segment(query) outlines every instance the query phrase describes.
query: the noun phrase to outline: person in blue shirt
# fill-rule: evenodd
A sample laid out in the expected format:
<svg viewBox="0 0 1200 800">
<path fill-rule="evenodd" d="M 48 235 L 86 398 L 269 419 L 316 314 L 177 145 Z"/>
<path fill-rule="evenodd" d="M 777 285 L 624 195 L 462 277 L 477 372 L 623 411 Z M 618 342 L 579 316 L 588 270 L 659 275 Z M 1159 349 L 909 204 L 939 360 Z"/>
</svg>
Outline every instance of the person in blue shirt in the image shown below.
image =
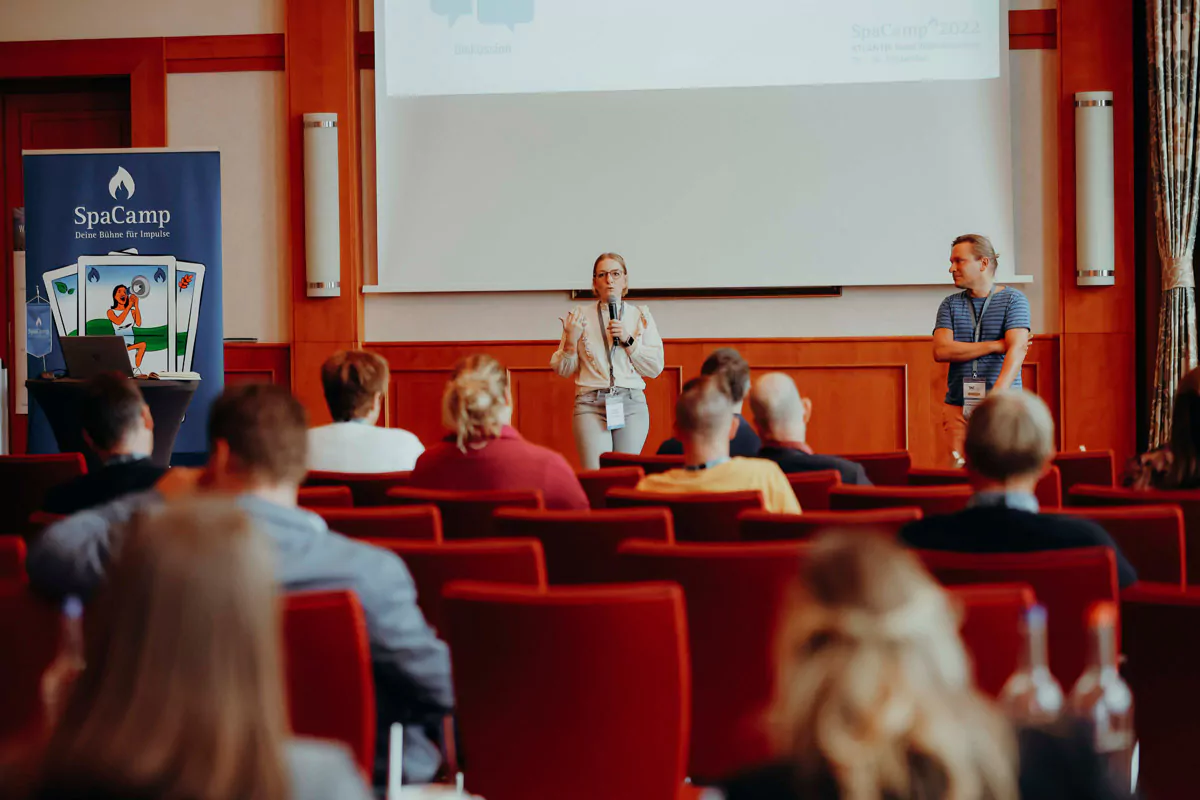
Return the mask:
<svg viewBox="0 0 1200 800">
<path fill-rule="evenodd" d="M 758 435 L 741 413 L 743 400 L 750 386 L 750 366 L 735 348 L 719 348 L 711 353 L 701 366 L 701 376 L 719 375 L 724 379 L 735 406 L 735 417 L 738 423 L 737 430 L 730 442 L 730 457 L 758 457 L 762 444 Z M 684 451 L 681 441 L 677 438 L 671 438 L 662 442 L 657 451 L 657 455 L 682 455 Z"/>
<path fill-rule="evenodd" d="M 959 291 L 943 300 L 938 310 L 933 337 L 934 361 L 950 364 L 943 416 L 943 429 L 949 442 L 949 460 L 952 466 L 961 466 L 967 419 L 986 393 L 1009 388 L 1021 388 L 1021 369 L 1031 338 L 1030 308 L 1027 298 L 1016 289 L 995 284 L 998 256 L 988 238 L 978 234 L 965 234 L 953 240 L 950 260 L 950 272 Z"/>
</svg>

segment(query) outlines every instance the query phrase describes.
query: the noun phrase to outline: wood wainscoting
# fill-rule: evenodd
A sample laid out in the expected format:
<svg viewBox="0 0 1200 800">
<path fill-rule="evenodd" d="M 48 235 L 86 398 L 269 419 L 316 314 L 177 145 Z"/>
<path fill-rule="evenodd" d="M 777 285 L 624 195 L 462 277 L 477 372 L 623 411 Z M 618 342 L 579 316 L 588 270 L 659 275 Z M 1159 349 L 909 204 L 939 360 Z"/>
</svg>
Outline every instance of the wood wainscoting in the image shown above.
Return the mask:
<svg viewBox="0 0 1200 800">
<path fill-rule="evenodd" d="M 933 362 L 930 337 L 888 337 L 882 338 L 768 340 L 667 340 L 665 371 L 647 387 L 652 422 L 645 451 L 652 453 L 671 432 L 673 405 L 684 381 L 698 374 L 703 360 L 715 347 L 736 347 L 752 366 L 753 372 L 782 371 L 792 375 L 814 405 L 808 440 L 819 453 L 875 452 L 908 449 L 919 466 L 943 466 L 948 449 L 941 425 L 947 366 Z M 365 347 L 386 357 L 392 372 L 384 424 L 413 431 L 427 445 L 444 436 L 440 410 L 442 393 L 454 362 L 465 355 L 482 352 L 493 355 L 512 371 L 515 427 L 530 440 L 562 452 L 575 465 L 577 461 L 570 422 L 574 385 L 550 372 L 548 363 L 557 343 L 550 341 L 518 342 L 406 343 L 371 343 Z M 1021 374 L 1025 387 L 1043 397 L 1060 424 L 1059 343 L 1057 335 L 1035 336 Z M 1111 442 L 1095 442 L 1088 447 L 1111 447 Z"/>
<path fill-rule="evenodd" d="M 224 346 L 224 381 L 227 386 L 245 383 L 266 383 L 282 385 L 290 388 L 292 384 L 291 349 L 289 343 L 241 343 L 227 342 Z"/>
</svg>

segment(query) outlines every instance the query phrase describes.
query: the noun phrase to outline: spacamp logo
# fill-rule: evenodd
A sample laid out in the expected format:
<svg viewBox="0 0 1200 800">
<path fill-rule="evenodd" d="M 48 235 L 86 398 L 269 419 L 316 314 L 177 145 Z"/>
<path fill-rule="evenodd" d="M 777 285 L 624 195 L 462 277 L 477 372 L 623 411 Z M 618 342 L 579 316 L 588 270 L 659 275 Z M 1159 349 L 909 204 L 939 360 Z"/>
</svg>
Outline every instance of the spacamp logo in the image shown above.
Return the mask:
<svg viewBox="0 0 1200 800">
<path fill-rule="evenodd" d="M 168 209 L 148 209 L 138 210 L 126 208 L 121 202 L 128 202 L 135 194 L 136 184 L 132 175 L 122 166 L 118 166 L 117 170 L 108 183 L 108 192 L 115 202 L 109 209 L 93 210 L 81 205 L 74 209 L 74 225 L 86 227 L 86 231 L 76 231 L 76 238 L 117 238 L 126 236 L 150 238 L 168 237 L 170 232 L 162 230 L 170 223 L 171 215 Z M 92 231 L 97 226 L 107 226 L 111 225 L 156 226 L 157 231 L 127 231 L 119 233 L 102 232 L 98 234 Z"/>
</svg>

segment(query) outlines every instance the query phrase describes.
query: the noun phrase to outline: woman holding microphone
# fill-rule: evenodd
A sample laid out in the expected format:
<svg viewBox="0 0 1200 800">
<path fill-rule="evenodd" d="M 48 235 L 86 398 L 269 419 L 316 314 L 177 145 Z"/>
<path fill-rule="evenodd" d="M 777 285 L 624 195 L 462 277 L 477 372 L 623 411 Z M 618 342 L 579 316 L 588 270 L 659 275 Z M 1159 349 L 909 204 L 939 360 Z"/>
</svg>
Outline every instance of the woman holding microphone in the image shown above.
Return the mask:
<svg viewBox="0 0 1200 800">
<path fill-rule="evenodd" d="M 600 453 L 608 452 L 640 453 L 648 433 L 649 417 L 644 391 L 646 378 L 653 378 L 660 374 L 664 365 L 663 344 L 648 307 L 626 304 L 623 299 L 628 290 L 627 270 L 624 258 L 616 253 L 604 253 L 597 258 L 593 267 L 593 290 L 598 302 L 576 306 L 562 321 L 563 329 L 559 347 L 552 356 L 550 366 L 562 377 L 576 379 L 576 394 L 572 428 L 583 469 L 598 469 Z"/>
</svg>

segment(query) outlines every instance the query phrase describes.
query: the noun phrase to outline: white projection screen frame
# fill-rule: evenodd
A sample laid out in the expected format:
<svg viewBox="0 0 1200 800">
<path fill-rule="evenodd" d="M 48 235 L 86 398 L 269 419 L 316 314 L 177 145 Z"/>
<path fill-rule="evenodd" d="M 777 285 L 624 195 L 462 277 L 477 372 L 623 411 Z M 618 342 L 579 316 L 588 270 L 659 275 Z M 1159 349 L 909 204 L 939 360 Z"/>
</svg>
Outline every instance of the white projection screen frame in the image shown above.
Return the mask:
<svg viewBox="0 0 1200 800">
<path fill-rule="evenodd" d="M 586 289 L 591 261 L 599 252 L 614 250 L 626 256 L 637 288 L 666 290 L 947 284 L 947 244 L 961 232 L 985 232 L 1001 254 L 1001 277 L 1014 280 L 1014 224 L 1009 105 L 1007 2 L 986 0 L 996 12 L 998 78 L 630 91 L 578 91 L 410 97 L 388 95 L 388 8 L 416 3 L 443 27 L 454 9 L 456 35 L 513 45 L 538 23 L 482 24 L 487 2 L 524 15 L 536 0 L 481 0 L 475 17 L 471 0 L 376 0 L 376 145 L 379 291 L 414 292 L 536 291 Z M 562 85 L 596 79 L 604 73 L 592 64 L 574 77 L 565 69 Z M 889 39 L 876 20 L 867 43 L 876 50 Z M 946 0 L 904 0 L 916 6 L 947 5 Z M 556 0 L 575 5 L 593 0 Z"/>
</svg>

